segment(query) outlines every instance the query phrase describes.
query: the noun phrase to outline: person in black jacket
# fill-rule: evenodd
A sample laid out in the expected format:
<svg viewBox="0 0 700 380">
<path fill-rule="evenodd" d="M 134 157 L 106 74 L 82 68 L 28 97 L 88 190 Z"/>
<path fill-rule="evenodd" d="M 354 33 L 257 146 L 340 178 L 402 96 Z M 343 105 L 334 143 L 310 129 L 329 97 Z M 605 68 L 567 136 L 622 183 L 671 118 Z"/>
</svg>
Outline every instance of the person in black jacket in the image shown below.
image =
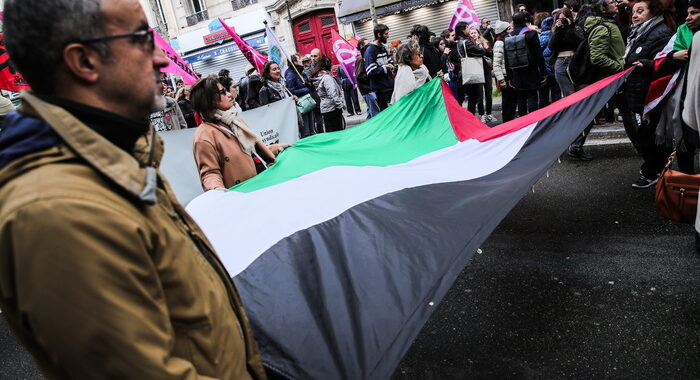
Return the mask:
<svg viewBox="0 0 700 380">
<path fill-rule="evenodd" d="M 520 35 L 524 35 L 527 48 L 528 66 L 519 68 L 513 68 L 514 63 L 509 61 L 509 51 L 508 40 L 506 40 L 506 52 L 505 59 L 507 75 L 510 80 L 509 85 L 514 88 L 516 92 L 519 116 L 523 116 L 538 109 L 538 87 L 547 81 L 546 68 L 540 45 L 539 37 L 536 31 L 530 29 L 526 26 L 527 14 L 520 12 L 512 16 L 514 27 L 508 38 L 515 38 Z"/>
<path fill-rule="evenodd" d="M 445 43 L 445 48 L 441 57 L 442 71 L 448 75 L 447 80 L 449 86 L 453 94 L 460 105 L 463 103 L 464 95 L 462 91 L 461 80 L 461 63 L 457 48 L 455 31 L 451 29 L 446 29 L 440 34 Z"/>
<path fill-rule="evenodd" d="M 250 64 L 248 64 L 245 69 L 245 76 L 239 80 L 239 90 L 238 103 L 243 111 L 247 110 L 249 108 L 247 104 L 247 97 L 248 91 L 247 93 L 250 77 L 255 71 L 254 67 Z"/>
<path fill-rule="evenodd" d="M 623 91 L 624 98 L 617 102 L 623 119 L 623 123 L 628 136 L 636 149 L 643 159 L 638 180 L 631 185 L 635 188 L 648 188 L 656 183 L 670 153 L 670 149 L 665 146 L 658 146 L 655 142 L 655 130 L 660 117 L 660 113 L 657 109 L 650 113 L 648 121 L 640 116 L 644 113 L 645 99 L 650 85 L 654 77 L 654 56 L 661 51 L 670 38 L 674 33 L 664 22 L 664 15 L 665 9 L 659 0 L 642 0 L 634 4 L 632 11 L 632 23 L 624 56 L 625 68 L 636 67 L 627 79 Z"/>
<path fill-rule="evenodd" d="M 457 45 L 457 52 L 460 58 L 465 57 L 483 57 L 485 53 L 484 48 L 478 45 L 476 40 L 467 34 L 469 32 L 467 22 L 458 22 L 455 27 L 455 33 L 458 40 Z M 477 105 L 481 100 L 483 93 L 483 84 L 465 84 L 462 86 L 463 92 L 467 97 L 468 104 L 467 108 L 472 114 L 476 114 L 476 109 Z"/>
<path fill-rule="evenodd" d="M 184 86 L 178 91 L 177 100 L 179 106 L 182 112 L 186 122 L 188 128 L 193 128 L 198 127 L 196 123 L 193 109 L 191 103 L 189 99 L 191 86 Z"/>
<path fill-rule="evenodd" d="M 412 38 L 418 41 L 420 51 L 423 57 L 423 63 L 427 68 L 432 79 L 441 71 L 441 58 L 440 60 L 441 53 L 434 47 L 430 43 L 430 36 L 431 34 L 427 26 L 418 24 L 413 27 L 410 33 Z"/>
<path fill-rule="evenodd" d="M 579 45 L 583 41 L 584 37 L 583 30 L 579 29 L 574 22 L 574 15 L 568 8 L 564 8 L 558 15 L 556 20 L 552 29 L 552 34 L 548 46 L 551 52 L 551 59 L 555 61 L 553 63 L 555 78 L 559 86 L 564 97 L 571 95 L 576 91 L 575 86 L 568 73 L 568 68 L 573 56 Z"/>
</svg>

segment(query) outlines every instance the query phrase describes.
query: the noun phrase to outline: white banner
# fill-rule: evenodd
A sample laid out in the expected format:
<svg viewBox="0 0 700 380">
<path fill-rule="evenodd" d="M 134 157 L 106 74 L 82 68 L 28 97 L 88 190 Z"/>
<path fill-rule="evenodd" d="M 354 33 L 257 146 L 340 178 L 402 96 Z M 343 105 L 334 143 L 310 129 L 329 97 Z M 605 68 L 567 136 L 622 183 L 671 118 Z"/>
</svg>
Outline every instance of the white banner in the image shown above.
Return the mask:
<svg viewBox="0 0 700 380">
<path fill-rule="evenodd" d="M 193 153 L 193 141 L 196 128 L 171 131 L 158 133 L 164 141 L 165 151 L 160 167 L 161 172 L 164 173 L 179 201 L 184 205 L 203 192 Z M 252 130 L 258 133 L 265 144 L 286 143 L 292 144 L 299 139 L 296 105 L 292 98 L 285 99 L 241 113 L 240 117 L 244 119 Z"/>
</svg>

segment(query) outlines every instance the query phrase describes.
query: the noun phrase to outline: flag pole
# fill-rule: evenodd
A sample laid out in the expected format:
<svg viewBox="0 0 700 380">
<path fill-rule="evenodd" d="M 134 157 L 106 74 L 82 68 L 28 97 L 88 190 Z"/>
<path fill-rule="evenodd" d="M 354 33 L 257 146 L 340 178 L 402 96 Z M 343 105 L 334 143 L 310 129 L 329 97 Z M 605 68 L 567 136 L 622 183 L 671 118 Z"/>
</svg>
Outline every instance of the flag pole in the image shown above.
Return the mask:
<svg viewBox="0 0 700 380">
<path fill-rule="evenodd" d="M 301 79 L 303 84 L 306 85 L 306 83 L 303 77 L 296 67 L 296 65 L 292 62 L 290 57 L 288 56 L 284 50 L 285 49 L 281 49 L 283 54 L 284 54 L 288 61 L 291 65 L 293 69 L 300 78 Z M 266 26 L 268 25 L 266 20 L 263 21 L 267 33 L 268 28 L 271 34 L 272 33 L 273 33 L 271 29 Z"/>
<path fill-rule="evenodd" d="M 369 0 L 369 6 L 370 14 L 373 24 L 374 28 L 375 27 L 378 25 L 376 13 L 375 4 L 374 0 Z"/>
</svg>

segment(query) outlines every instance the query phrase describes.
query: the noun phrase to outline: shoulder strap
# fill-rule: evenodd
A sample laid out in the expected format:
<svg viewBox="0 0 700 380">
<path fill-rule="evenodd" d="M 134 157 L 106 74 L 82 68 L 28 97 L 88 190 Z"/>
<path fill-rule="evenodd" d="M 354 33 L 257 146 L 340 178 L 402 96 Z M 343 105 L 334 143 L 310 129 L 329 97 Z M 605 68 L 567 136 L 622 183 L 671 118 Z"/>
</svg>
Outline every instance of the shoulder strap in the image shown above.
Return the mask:
<svg viewBox="0 0 700 380">
<path fill-rule="evenodd" d="M 528 27 L 524 27 L 518 34 L 519 35 L 521 35 L 527 32 L 533 30 Z"/>
</svg>

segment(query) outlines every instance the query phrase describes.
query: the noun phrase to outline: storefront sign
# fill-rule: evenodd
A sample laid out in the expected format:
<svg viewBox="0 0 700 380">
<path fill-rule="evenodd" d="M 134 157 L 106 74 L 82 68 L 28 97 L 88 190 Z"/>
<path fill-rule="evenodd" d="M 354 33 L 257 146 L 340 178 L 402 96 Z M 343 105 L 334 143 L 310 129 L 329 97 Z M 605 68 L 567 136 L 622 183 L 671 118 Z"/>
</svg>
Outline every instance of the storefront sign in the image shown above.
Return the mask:
<svg viewBox="0 0 700 380">
<path fill-rule="evenodd" d="M 226 30 L 222 30 L 217 32 L 209 34 L 203 36 L 203 41 L 205 45 L 206 45 L 225 39 L 230 38 L 230 36 Z"/>
<path fill-rule="evenodd" d="M 226 45 L 219 48 L 184 57 L 184 59 L 188 64 L 192 64 L 196 62 L 204 61 L 216 58 L 223 55 L 232 54 L 239 50 L 235 43 L 230 43 Z M 259 36 L 254 38 L 246 39 L 245 40 L 250 46 L 255 47 L 265 44 L 265 36 Z"/>
</svg>

